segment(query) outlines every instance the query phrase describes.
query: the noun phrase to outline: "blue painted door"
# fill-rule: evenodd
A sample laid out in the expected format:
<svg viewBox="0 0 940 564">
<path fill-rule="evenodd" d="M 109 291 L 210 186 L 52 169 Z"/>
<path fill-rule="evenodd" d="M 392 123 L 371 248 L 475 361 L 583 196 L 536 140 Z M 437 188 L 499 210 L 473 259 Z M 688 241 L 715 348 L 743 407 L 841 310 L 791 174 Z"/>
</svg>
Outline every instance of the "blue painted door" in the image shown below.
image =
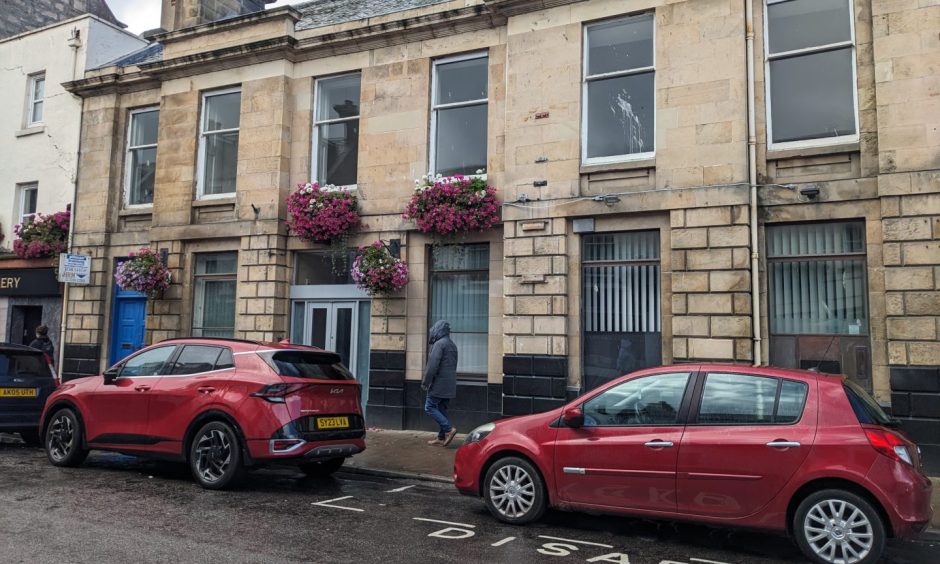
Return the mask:
<svg viewBox="0 0 940 564">
<path fill-rule="evenodd" d="M 146 304 L 146 297 L 115 297 L 112 321 L 112 334 L 109 361 L 109 365 L 113 365 L 130 354 L 144 347 Z"/>
</svg>

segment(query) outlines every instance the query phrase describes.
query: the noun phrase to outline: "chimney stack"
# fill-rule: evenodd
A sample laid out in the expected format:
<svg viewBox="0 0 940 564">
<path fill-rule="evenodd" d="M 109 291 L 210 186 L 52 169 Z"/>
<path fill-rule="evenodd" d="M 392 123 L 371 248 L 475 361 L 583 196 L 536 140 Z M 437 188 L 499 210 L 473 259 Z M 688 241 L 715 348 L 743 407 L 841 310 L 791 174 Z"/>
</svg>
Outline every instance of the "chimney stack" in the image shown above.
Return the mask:
<svg viewBox="0 0 940 564">
<path fill-rule="evenodd" d="M 264 10 L 265 5 L 275 2 L 277 0 L 162 0 L 161 27 L 169 31 L 186 28 Z"/>
</svg>

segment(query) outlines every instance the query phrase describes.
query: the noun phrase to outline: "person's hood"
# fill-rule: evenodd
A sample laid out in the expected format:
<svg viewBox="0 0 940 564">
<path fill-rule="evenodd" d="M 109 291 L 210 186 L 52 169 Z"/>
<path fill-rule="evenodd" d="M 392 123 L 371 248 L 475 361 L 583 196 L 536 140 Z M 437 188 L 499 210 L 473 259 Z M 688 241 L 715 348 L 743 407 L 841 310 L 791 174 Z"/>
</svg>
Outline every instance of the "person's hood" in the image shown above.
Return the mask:
<svg viewBox="0 0 940 564">
<path fill-rule="evenodd" d="M 450 335 L 450 326 L 448 321 L 440 320 L 433 325 L 429 333 L 429 344 L 433 344 L 439 340 Z"/>
</svg>

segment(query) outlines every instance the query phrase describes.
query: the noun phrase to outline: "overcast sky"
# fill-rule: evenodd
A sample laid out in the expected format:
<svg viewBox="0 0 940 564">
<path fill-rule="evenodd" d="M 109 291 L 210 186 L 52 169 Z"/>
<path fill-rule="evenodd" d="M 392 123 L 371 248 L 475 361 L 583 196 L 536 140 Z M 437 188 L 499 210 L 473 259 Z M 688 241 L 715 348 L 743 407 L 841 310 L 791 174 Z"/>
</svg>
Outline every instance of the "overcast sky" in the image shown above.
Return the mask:
<svg viewBox="0 0 940 564">
<path fill-rule="evenodd" d="M 118 19 L 128 25 L 128 30 L 137 34 L 160 26 L 160 20 L 161 0 L 107 0 L 108 4 Z M 309 0 L 279 0 L 267 7 L 276 7 L 291 4 L 297 4 Z"/>
</svg>

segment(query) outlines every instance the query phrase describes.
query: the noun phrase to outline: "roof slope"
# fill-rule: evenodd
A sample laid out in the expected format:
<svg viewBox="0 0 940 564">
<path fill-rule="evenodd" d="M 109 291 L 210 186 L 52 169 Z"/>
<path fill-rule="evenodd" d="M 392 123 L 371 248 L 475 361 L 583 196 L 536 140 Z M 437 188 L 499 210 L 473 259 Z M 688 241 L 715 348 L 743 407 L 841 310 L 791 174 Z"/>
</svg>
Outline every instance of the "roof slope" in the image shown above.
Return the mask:
<svg viewBox="0 0 940 564">
<path fill-rule="evenodd" d="M 98 68 L 102 68 L 111 66 L 124 67 L 159 61 L 163 59 L 163 45 L 159 43 L 152 43 L 140 49 L 122 56 L 99 66 Z"/>
<path fill-rule="evenodd" d="M 447 0 L 314 0 L 310 2 L 293 6 L 304 16 L 297 24 L 296 29 L 301 30 L 321 27 L 333 24 L 369 18 L 390 13 L 446 2 Z"/>
<path fill-rule="evenodd" d="M 9 37 L 40 28 L 68 19 L 85 14 L 91 14 L 122 28 L 127 26 L 116 18 L 105 0 L 5 0 L 0 15 L 0 39 Z"/>
</svg>

